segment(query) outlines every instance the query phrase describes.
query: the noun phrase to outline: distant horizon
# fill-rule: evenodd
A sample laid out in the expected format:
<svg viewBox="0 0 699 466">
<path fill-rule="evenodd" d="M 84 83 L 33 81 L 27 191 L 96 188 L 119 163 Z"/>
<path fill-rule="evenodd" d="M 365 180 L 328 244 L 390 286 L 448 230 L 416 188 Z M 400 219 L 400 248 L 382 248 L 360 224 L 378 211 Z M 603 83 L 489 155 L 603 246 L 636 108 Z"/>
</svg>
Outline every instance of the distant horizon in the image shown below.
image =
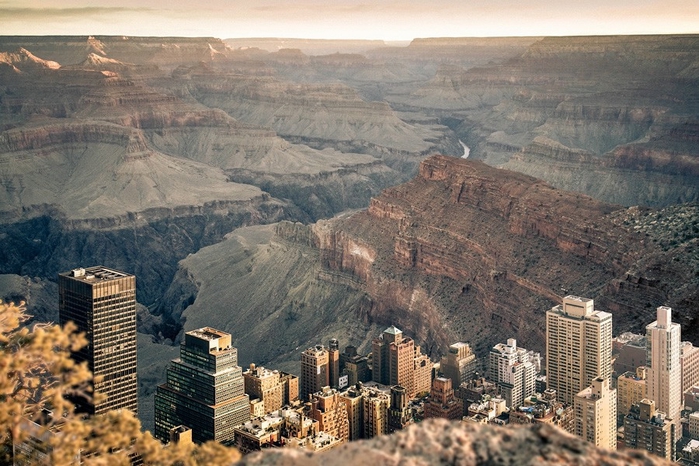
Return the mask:
<svg viewBox="0 0 699 466">
<path fill-rule="evenodd" d="M 380 40 L 392 42 L 402 42 L 420 38 L 445 37 L 550 37 L 624 35 L 693 35 L 699 33 L 699 2 L 691 0 L 591 0 L 583 4 L 573 0 L 492 0 L 486 3 L 469 0 L 384 0 L 375 3 L 362 0 L 301 0 L 291 3 L 280 0 L 211 0 L 202 6 L 185 0 L 121 0 L 116 4 L 103 0 L 0 0 L 0 22 L 3 26 L 2 35 L 59 36 L 209 37 L 224 38 L 282 38 L 332 40 Z"/>
<path fill-rule="evenodd" d="M 238 36 L 222 37 L 210 35 L 151 35 L 129 34 L 45 34 L 8 34 L 0 33 L 0 37 L 113 37 L 136 38 L 183 38 L 188 39 L 211 38 L 223 41 L 230 40 L 276 40 L 280 41 L 287 40 L 300 41 L 355 42 L 409 43 L 415 40 L 438 39 L 487 39 L 546 38 L 555 37 L 564 38 L 587 37 L 612 37 L 679 36 L 699 36 L 699 32 L 680 33 L 623 33 L 613 34 L 609 33 L 591 34 L 549 35 L 536 34 L 526 35 L 482 36 L 469 35 L 459 36 L 421 36 L 408 39 L 353 38 L 327 38 L 305 37 L 273 36 Z"/>
</svg>

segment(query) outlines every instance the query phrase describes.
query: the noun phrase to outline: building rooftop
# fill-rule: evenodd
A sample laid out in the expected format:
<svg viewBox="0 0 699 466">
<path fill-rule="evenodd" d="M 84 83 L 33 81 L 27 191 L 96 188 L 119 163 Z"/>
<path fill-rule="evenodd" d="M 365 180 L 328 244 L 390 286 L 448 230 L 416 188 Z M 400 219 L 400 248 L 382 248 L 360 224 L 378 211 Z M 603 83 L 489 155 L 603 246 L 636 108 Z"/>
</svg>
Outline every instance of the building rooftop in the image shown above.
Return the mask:
<svg viewBox="0 0 699 466">
<path fill-rule="evenodd" d="M 385 330 L 384 333 L 394 334 L 395 335 L 402 334 L 402 331 L 396 327 L 392 325 Z"/>
<path fill-rule="evenodd" d="M 208 327 L 201 328 L 186 332 L 186 334 L 194 336 L 204 340 L 212 340 L 231 335 L 226 332 L 222 331 Z"/>
<path fill-rule="evenodd" d="M 94 266 L 87 268 L 77 268 L 67 272 L 61 273 L 60 275 L 73 278 L 85 282 L 98 282 L 133 276 L 134 275 L 102 266 Z"/>
</svg>

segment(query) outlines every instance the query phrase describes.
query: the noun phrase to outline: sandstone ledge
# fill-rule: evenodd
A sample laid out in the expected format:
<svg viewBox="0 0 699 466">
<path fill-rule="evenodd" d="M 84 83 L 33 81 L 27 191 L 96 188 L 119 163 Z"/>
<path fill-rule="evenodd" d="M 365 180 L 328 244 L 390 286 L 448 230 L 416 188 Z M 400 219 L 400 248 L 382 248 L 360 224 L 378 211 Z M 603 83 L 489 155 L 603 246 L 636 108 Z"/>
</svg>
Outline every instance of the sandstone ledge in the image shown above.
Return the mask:
<svg viewBox="0 0 699 466">
<path fill-rule="evenodd" d="M 610 465 L 665 465 L 671 463 L 639 450 L 608 451 L 599 449 L 552 426 L 542 425 L 531 427 L 500 427 L 496 426 L 452 423 L 442 420 L 428 420 L 398 433 L 365 441 L 353 442 L 333 450 L 315 455 L 291 449 L 277 449 L 256 453 L 243 458 L 237 465 L 323 466 L 332 465 L 438 465 Z"/>
</svg>

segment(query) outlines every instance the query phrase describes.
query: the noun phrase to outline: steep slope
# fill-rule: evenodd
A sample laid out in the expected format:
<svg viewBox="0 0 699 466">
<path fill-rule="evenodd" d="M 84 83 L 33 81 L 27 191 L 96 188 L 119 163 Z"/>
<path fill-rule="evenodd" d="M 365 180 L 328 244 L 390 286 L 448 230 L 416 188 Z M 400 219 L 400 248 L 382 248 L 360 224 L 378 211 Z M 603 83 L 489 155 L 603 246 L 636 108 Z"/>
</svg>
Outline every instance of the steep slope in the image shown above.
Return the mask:
<svg viewBox="0 0 699 466">
<path fill-rule="evenodd" d="M 232 332 L 246 362 L 298 364 L 300 350 L 334 336 L 344 343 L 363 345 L 383 327 L 394 324 L 415 338 L 432 357 L 442 354 L 452 341 L 468 340 L 482 357 L 494 343 L 514 336 L 526 347 L 543 351 L 544 313 L 568 293 L 594 298 L 598 308 L 614 313 L 614 334 L 629 330 L 640 331 L 653 320 L 656 306 L 671 305 L 688 338 L 697 337 L 699 244 L 698 205 L 686 205 L 663 211 L 606 205 L 583 195 L 559 191 L 532 177 L 446 156 L 433 156 L 422 162 L 419 176 L 410 182 L 384 191 L 371 202 L 370 209 L 307 226 L 282 222 L 271 239 L 256 233 L 256 243 L 248 239 L 253 233 L 234 232 L 228 241 L 191 256 L 180 264 L 182 268 L 166 300 L 173 321 L 180 321 L 187 328 L 211 324 Z M 279 341 L 279 351 L 258 345 L 258 341 Z M 678 236 L 661 233 L 669 229 L 678 232 Z"/>
<path fill-rule="evenodd" d="M 203 249 L 183 260 L 173 285 L 164 298 L 165 309 L 174 312 L 167 317 L 184 323 L 184 331 L 208 325 L 231 332 L 242 364 L 259 361 L 265 361 L 276 366 L 296 360 L 309 341 L 325 341 L 338 336 L 347 343 L 351 340 L 366 349 L 377 329 L 361 319 L 368 303 L 362 291 L 353 289 L 346 283 L 323 279 L 325 273 L 320 264 L 319 251 L 308 244 L 309 236 L 301 224 L 278 225 L 283 231 L 283 235 L 296 235 L 300 242 L 291 244 L 275 234 L 275 226 L 261 226 L 238 229 L 228 235 L 225 241 Z M 273 346 L 259 343 L 273 341 Z M 289 368 L 296 369 L 293 363 Z"/>
</svg>

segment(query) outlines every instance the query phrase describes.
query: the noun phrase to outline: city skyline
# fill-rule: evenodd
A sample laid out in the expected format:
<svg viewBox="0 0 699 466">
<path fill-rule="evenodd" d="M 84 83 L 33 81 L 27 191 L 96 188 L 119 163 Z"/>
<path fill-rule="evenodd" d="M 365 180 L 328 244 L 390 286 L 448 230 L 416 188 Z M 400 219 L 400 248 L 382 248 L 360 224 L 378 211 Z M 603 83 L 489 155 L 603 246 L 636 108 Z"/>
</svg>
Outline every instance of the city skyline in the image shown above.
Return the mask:
<svg viewBox="0 0 699 466">
<path fill-rule="evenodd" d="M 0 20 L 3 24 L 3 35 L 117 35 L 140 36 L 211 36 L 219 38 L 268 37 L 321 39 L 367 39 L 393 41 L 406 41 L 419 37 L 461 37 L 662 34 L 689 34 L 698 32 L 699 4 L 686 0 L 632 2 L 628 0 L 613 2 L 554 2 L 535 0 L 515 3 L 501 0 L 485 3 L 442 0 L 427 3 L 415 0 L 373 2 L 369 3 L 352 0 L 325 2 L 314 0 L 291 3 L 268 0 L 253 3 L 237 1 L 227 2 L 216 0 L 203 7 L 180 0 L 164 2 L 158 0 L 122 1 L 118 6 L 104 1 L 7 0 L 0 3 Z"/>
</svg>

